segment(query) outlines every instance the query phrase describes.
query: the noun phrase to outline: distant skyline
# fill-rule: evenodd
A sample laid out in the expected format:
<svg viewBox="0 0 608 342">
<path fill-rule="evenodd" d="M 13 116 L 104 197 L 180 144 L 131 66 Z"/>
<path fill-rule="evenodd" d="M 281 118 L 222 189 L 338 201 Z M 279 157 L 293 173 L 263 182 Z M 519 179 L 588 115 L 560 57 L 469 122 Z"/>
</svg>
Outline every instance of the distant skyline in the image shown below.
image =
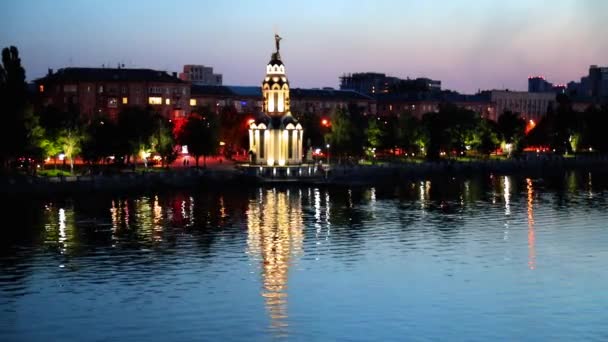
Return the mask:
<svg viewBox="0 0 608 342">
<path fill-rule="evenodd" d="M 69 66 L 100 67 L 115 67 L 120 63 L 127 67 L 148 68 L 179 72 L 184 64 L 205 64 L 222 74 L 226 85 L 257 85 L 261 83 L 267 63 L 274 48 L 274 34 L 277 30 L 282 37 L 281 52 L 292 87 L 338 87 L 338 77 L 344 73 L 373 71 L 404 78 L 428 77 L 442 81 L 442 88 L 472 93 L 478 90 L 505 88 L 525 91 L 529 75 L 543 75 L 553 83 L 565 83 L 585 75 L 590 64 L 608 65 L 608 41 L 605 23 L 608 1 L 555 0 L 551 1 L 516 0 L 508 1 L 463 0 L 457 1 L 320 1 L 199 1 L 195 0 L 157 1 L 118 1 L 21 0 L 7 2 L 0 13 L 0 47 L 17 45 L 29 80 L 44 76 L 49 68 L 56 69 Z"/>
</svg>

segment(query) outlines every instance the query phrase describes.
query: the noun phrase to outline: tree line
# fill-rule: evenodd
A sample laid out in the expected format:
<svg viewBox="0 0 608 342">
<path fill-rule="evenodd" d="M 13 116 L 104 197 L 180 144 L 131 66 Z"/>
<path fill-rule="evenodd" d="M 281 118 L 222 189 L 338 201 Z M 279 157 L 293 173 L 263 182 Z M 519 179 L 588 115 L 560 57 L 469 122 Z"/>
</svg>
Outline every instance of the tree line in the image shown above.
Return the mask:
<svg viewBox="0 0 608 342">
<path fill-rule="evenodd" d="M 77 157 L 92 165 L 114 163 L 132 165 L 138 158 L 147 164 L 151 156 L 155 156 L 163 166 L 171 164 L 178 155 L 177 145 L 187 145 L 189 153 L 194 156 L 198 168 L 200 158 L 217 154 L 220 141 L 225 143 L 224 149 L 227 154 L 247 147 L 247 120 L 232 107 L 223 107 L 217 112 L 207 107 L 196 108 L 193 113 L 177 123 L 155 112 L 152 108 L 126 107 L 115 119 L 101 116 L 84 120 L 74 105 L 63 111 L 51 105 L 35 110 L 27 88 L 25 69 L 22 65 L 17 47 L 7 47 L 2 50 L 2 63 L 0 67 L 0 99 L 3 123 L 0 127 L 0 163 L 4 171 L 14 169 L 23 158 L 60 160 L 69 163 L 72 171 Z M 304 128 L 306 147 L 330 145 L 333 158 L 392 156 L 401 154 L 432 159 L 473 154 L 485 157 L 499 149 L 510 155 L 519 153 L 527 146 L 545 146 L 560 154 L 588 151 L 608 152 L 608 141 L 602 132 L 608 123 L 608 107 L 593 105 L 583 112 L 576 112 L 567 96 L 558 96 L 557 105 L 552 107 L 532 131 L 526 133 L 526 123 L 518 113 L 505 112 L 494 122 L 472 111 L 447 103 L 440 105 L 438 111 L 426 113 L 420 119 L 407 110 L 392 117 L 367 116 L 363 109 L 354 105 L 334 110 L 328 119 L 328 125 L 320 125 L 321 117 L 316 113 L 295 113 Z"/>
<path fill-rule="evenodd" d="M 132 166 L 138 157 L 146 165 L 152 155 L 158 156 L 163 167 L 175 160 L 178 154 L 177 145 L 187 145 L 190 154 L 194 156 L 198 168 L 199 158 L 217 154 L 220 138 L 220 121 L 217 114 L 207 108 L 198 108 L 176 127 L 176 123 L 154 111 L 152 107 L 143 108 L 128 107 L 119 113 L 115 119 L 103 115 L 86 119 L 82 117 L 75 106 L 70 106 L 65 110 L 49 105 L 35 111 L 33 98 L 28 92 L 25 70 L 21 64 L 18 50 L 15 46 L 2 49 L 2 63 L 0 67 L 0 99 L 3 123 L 0 127 L 0 161 L 3 171 L 10 171 L 23 165 L 23 161 L 35 160 L 39 164 L 44 159 L 52 159 L 56 165 L 59 158 L 63 159 L 62 163 L 69 163 L 71 172 L 74 168 L 74 160 L 79 157 L 88 164 L 100 164 L 117 163 Z M 226 120 L 234 120 L 235 116 L 234 111 L 226 110 Z M 225 130 L 224 134 L 228 137 L 232 132 Z"/>
<path fill-rule="evenodd" d="M 331 152 L 338 158 L 351 156 L 372 158 L 381 153 L 386 157 L 397 156 L 398 153 L 412 157 L 418 156 L 433 160 L 445 157 L 472 155 L 484 158 L 495 152 L 500 152 L 507 156 L 515 156 L 521 154 L 525 147 L 541 146 L 556 154 L 563 154 L 595 151 L 604 153 L 608 152 L 608 141 L 602 132 L 608 123 L 608 106 L 591 105 L 585 112 L 576 112 L 567 96 L 558 96 L 557 105 L 549 108 L 547 114 L 527 133 L 528 123 L 517 113 L 506 111 L 495 121 L 482 117 L 476 112 L 447 103 L 440 105 L 438 111 L 426 113 L 420 119 L 407 110 L 392 117 L 377 117 L 364 115 L 360 109 L 353 107 L 337 109 L 331 115 L 331 127 L 325 131 L 317 125 L 316 132 L 311 135 L 316 138 L 317 146 L 327 143 L 331 145 Z"/>
</svg>

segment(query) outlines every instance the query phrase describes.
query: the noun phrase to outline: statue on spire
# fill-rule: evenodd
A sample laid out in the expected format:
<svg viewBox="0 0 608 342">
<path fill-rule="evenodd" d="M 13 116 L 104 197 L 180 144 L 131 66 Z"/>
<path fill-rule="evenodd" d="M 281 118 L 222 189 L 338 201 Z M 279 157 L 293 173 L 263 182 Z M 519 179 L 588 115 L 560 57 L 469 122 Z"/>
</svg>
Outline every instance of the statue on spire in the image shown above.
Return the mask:
<svg viewBox="0 0 608 342">
<path fill-rule="evenodd" d="M 276 48 L 276 52 L 278 53 L 280 49 L 280 40 L 283 38 L 281 37 L 277 34 L 275 34 L 275 40 Z"/>
</svg>

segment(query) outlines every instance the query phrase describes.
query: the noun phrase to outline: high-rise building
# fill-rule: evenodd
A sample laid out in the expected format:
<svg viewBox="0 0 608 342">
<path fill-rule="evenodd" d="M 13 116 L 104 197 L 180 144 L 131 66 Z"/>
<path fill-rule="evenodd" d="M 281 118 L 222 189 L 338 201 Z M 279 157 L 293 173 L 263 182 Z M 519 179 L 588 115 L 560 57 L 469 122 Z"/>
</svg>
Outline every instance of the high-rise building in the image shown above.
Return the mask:
<svg viewBox="0 0 608 342">
<path fill-rule="evenodd" d="M 547 81 L 544 76 L 530 76 L 528 79 L 528 92 L 533 93 L 538 93 L 549 92 L 553 89 L 553 85 L 552 83 Z"/>
<path fill-rule="evenodd" d="M 364 94 L 375 95 L 393 93 L 430 92 L 441 91 L 441 81 L 431 79 L 427 78 L 405 79 L 389 76 L 383 73 L 366 72 L 364 73 L 358 73 L 346 74 L 340 77 L 340 89 L 345 90 L 353 90 Z"/>
<path fill-rule="evenodd" d="M 591 65 L 587 76 L 581 77 L 580 82 L 573 81 L 568 83 L 567 88 L 567 92 L 572 98 L 585 101 L 599 103 L 608 103 L 608 67 L 599 67 L 596 65 Z"/>
<path fill-rule="evenodd" d="M 604 99 L 608 98 L 608 67 L 599 67 L 595 65 L 591 65 L 589 69 L 589 73 L 588 77 L 589 79 L 590 97 L 598 99 Z"/>
<path fill-rule="evenodd" d="M 223 80 L 221 74 L 213 74 L 213 68 L 202 65 L 184 65 L 183 72 L 178 76 L 183 80 L 198 85 L 222 85 Z"/>
</svg>

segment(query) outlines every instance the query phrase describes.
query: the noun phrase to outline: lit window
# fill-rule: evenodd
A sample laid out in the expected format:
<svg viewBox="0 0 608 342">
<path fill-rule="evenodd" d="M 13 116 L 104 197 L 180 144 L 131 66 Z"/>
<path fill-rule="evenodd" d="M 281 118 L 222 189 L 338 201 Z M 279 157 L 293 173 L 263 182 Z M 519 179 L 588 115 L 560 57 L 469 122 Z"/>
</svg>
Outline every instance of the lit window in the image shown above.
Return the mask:
<svg viewBox="0 0 608 342">
<path fill-rule="evenodd" d="M 44 92 L 44 85 L 40 84 L 42 85 L 39 85 L 39 92 L 42 93 Z"/>
<path fill-rule="evenodd" d="M 166 98 L 165 100 L 165 104 L 168 105 L 170 105 L 171 102 L 169 98 Z"/>
<path fill-rule="evenodd" d="M 122 104 L 126 104 L 124 105 L 128 104 L 128 97 L 123 97 L 122 100 Z"/>
<path fill-rule="evenodd" d="M 149 104 L 152 105 L 161 105 L 162 103 L 162 98 L 160 97 L 149 97 Z"/>
<path fill-rule="evenodd" d="M 196 106 L 197 104 L 197 100 L 195 99 L 190 99 L 190 106 Z"/>
</svg>

